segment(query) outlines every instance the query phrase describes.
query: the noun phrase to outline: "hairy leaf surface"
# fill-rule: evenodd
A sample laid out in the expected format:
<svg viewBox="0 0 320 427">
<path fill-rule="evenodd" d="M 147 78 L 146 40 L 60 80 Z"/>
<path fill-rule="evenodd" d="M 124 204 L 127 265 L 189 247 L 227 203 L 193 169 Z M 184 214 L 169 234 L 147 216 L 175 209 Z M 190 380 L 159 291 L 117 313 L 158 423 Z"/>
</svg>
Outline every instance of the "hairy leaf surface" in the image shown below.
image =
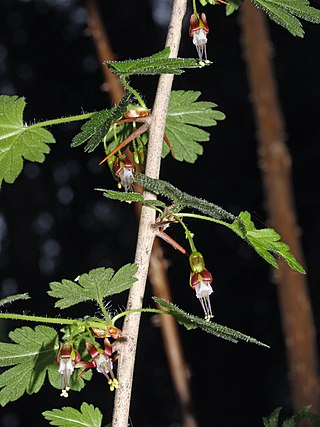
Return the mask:
<svg viewBox="0 0 320 427">
<path fill-rule="evenodd" d="M 24 98 L 13 96 L 0 95 L 0 187 L 2 182 L 13 183 L 22 170 L 24 159 L 30 161 L 42 163 L 45 159 L 45 154 L 49 154 L 50 150 L 48 144 L 56 142 L 53 135 L 45 129 L 36 125 L 32 125 L 28 126 L 23 123 L 23 114 L 26 103 Z"/>
<path fill-rule="evenodd" d="M 80 411 L 71 407 L 64 407 L 61 409 L 54 409 L 50 411 L 46 411 L 42 414 L 46 420 L 50 421 L 51 425 L 63 427 L 101 427 L 102 421 L 102 415 L 99 409 L 90 404 L 83 402 L 81 406 Z"/>
<path fill-rule="evenodd" d="M 211 135 L 199 127 L 207 127 L 216 125 L 217 121 L 225 119 L 225 115 L 221 112 L 214 109 L 217 105 L 211 102 L 197 101 L 202 92 L 194 91 L 180 91 L 172 91 L 169 104 L 166 123 L 165 133 L 172 147 L 176 160 L 193 163 L 197 160 L 197 156 L 203 154 L 203 147 L 198 143 L 209 141 Z M 164 157 L 171 151 L 165 143 L 163 146 L 162 156 Z"/>
<path fill-rule="evenodd" d="M 211 61 L 199 61 L 198 59 L 190 58 L 169 58 L 170 51 L 170 47 L 166 47 L 163 51 L 157 53 L 150 56 L 134 60 L 118 61 L 106 61 L 104 62 L 110 69 L 113 73 L 123 77 L 127 77 L 131 75 L 147 75 L 170 74 L 174 74 L 179 75 L 183 73 L 183 68 L 202 68 L 203 66 L 210 65 Z"/>
<path fill-rule="evenodd" d="M 30 299 L 30 297 L 27 292 L 22 294 L 17 294 L 8 296 L 5 298 L 0 300 L 0 307 L 18 300 L 23 300 Z"/>
<path fill-rule="evenodd" d="M 265 344 L 251 337 L 233 329 L 227 327 L 214 322 L 208 321 L 202 318 L 187 313 L 175 305 L 170 302 L 164 300 L 157 297 L 153 297 L 154 301 L 164 308 L 168 310 L 172 316 L 174 316 L 179 323 L 189 330 L 199 328 L 206 332 L 229 341 L 236 343 L 241 340 L 259 345 L 266 347 L 270 347 Z"/>
<path fill-rule="evenodd" d="M 112 268 L 105 268 L 103 267 L 94 269 L 84 274 L 80 275 L 77 281 L 73 281 L 65 279 L 60 282 L 51 282 L 50 285 L 51 290 L 47 292 L 51 296 L 60 299 L 55 303 L 55 307 L 63 309 L 84 301 L 93 300 L 101 303 L 104 298 L 111 295 L 123 292 L 131 287 L 133 283 L 137 280 L 134 276 L 137 270 L 137 266 L 134 264 L 127 264 L 121 268 L 115 273 Z"/>
<path fill-rule="evenodd" d="M 76 147 L 86 143 L 84 151 L 89 152 L 94 151 L 103 140 L 103 139 L 107 134 L 112 123 L 120 119 L 126 110 L 128 101 L 130 97 L 130 93 L 126 93 L 122 98 L 118 105 L 111 109 L 105 110 L 100 111 L 93 114 L 91 118 L 81 127 L 81 132 L 76 135 L 72 140 L 71 147 Z"/>
</svg>

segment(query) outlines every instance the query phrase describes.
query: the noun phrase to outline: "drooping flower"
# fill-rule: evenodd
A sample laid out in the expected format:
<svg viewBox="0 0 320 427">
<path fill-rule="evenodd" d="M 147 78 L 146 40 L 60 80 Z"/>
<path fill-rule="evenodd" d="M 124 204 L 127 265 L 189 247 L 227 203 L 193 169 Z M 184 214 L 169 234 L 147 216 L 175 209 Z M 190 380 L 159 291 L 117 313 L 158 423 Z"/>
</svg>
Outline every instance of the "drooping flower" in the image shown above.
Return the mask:
<svg viewBox="0 0 320 427">
<path fill-rule="evenodd" d="M 189 259 L 191 269 L 190 278 L 190 285 L 195 292 L 196 292 L 196 296 L 199 300 L 204 311 L 205 315 L 205 319 L 208 320 L 213 316 L 211 307 L 210 296 L 213 292 L 212 286 L 211 285 L 213 280 L 211 274 L 205 267 L 205 263 L 202 254 L 199 252 L 193 251 L 190 256 Z"/>
<path fill-rule="evenodd" d="M 121 188 L 121 186 L 123 186 L 126 192 L 130 189 L 132 188 L 133 180 L 133 174 L 135 170 L 132 164 L 128 159 L 124 158 L 119 158 L 115 164 L 114 167 L 114 172 L 120 181 L 119 183 Z"/>
<path fill-rule="evenodd" d="M 201 13 L 201 17 L 197 14 L 193 13 L 190 18 L 189 36 L 193 38 L 193 44 L 195 45 L 200 61 L 202 61 L 204 55 L 205 60 L 207 60 L 207 52 L 206 48 L 207 40 L 207 35 L 209 32 L 209 28 L 207 22 L 205 13 Z"/>
<path fill-rule="evenodd" d="M 107 338 L 104 341 L 105 346 L 103 352 L 99 351 L 94 345 L 90 343 L 86 343 L 86 346 L 89 353 L 93 360 L 92 362 L 86 362 L 86 368 L 96 368 L 97 372 L 101 373 L 107 378 L 110 389 L 112 391 L 118 387 L 118 382 L 114 375 L 113 368 L 113 359 L 111 358 L 112 352 L 112 348 Z"/>
<path fill-rule="evenodd" d="M 68 392 L 70 389 L 70 382 L 71 376 L 75 368 L 75 365 L 79 362 L 81 358 L 79 353 L 73 347 L 67 340 L 66 342 L 61 345 L 56 359 L 58 364 L 59 364 L 58 371 L 60 375 L 61 389 L 62 389 L 61 396 L 64 397 L 68 397 Z"/>
</svg>

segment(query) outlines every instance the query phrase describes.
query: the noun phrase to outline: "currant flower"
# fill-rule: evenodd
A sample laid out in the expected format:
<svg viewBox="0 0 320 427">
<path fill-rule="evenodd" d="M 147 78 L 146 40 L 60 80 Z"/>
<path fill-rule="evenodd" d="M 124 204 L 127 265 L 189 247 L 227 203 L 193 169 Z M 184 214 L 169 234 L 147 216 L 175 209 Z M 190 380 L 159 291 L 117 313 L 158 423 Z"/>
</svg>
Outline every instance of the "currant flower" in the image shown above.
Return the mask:
<svg viewBox="0 0 320 427">
<path fill-rule="evenodd" d="M 128 159 L 124 158 L 119 158 L 117 162 L 115 163 L 114 168 L 114 172 L 120 181 L 118 185 L 124 187 L 125 191 L 128 192 L 128 190 L 132 188 L 133 180 L 133 174 L 135 170 L 132 164 Z"/>
<path fill-rule="evenodd" d="M 79 362 L 81 358 L 79 353 L 75 350 L 69 342 L 66 342 L 61 345 L 56 359 L 58 364 L 59 364 L 58 371 L 60 375 L 60 380 L 62 392 L 61 392 L 60 396 L 64 397 L 68 397 L 68 392 L 70 389 L 70 382 L 71 376 L 75 368 L 75 365 Z"/>
<path fill-rule="evenodd" d="M 102 354 L 93 344 L 86 343 L 86 347 L 90 355 L 93 359 L 92 363 L 91 361 L 87 363 L 92 365 L 87 367 L 96 368 L 97 372 L 101 373 L 107 378 L 110 389 L 110 391 L 114 391 L 114 389 L 118 388 L 118 382 L 114 375 L 113 368 L 113 360 L 110 356 L 112 355 L 112 348 L 108 340 L 106 339 L 104 340 L 105 346 Z"/>
<path fill-rule="evenodd" d="M 209 32 L 209 28 L 207 22 L 205 13 L 201 13 L 201 17 L 197 14 L 193 13 L 190 18 L 189 36 L 193 38 L 193 44 L 195 45 L 200 61 L 202 61 L 204 55 L 206 61 L 207 59 L 207 52 L 206 48 L 207 40 L 207 35 Z"/>
<path fill-rule="evenodd" d="M 210 320 L 211 317 L 213 317 L 210 299 L 210 295 L 214 292 L 211 285 L 213 280 L 211 274 L 205 267 L 205 263 L 202 254 L 199 252 L 195 251 L 190 254 L 189 260 L 191 269 L 190 278 L 190 285 L 192 289 L 196 292 L 196 296 L 199 300 L 204 311 L 206 320 Z"/>
</svg>

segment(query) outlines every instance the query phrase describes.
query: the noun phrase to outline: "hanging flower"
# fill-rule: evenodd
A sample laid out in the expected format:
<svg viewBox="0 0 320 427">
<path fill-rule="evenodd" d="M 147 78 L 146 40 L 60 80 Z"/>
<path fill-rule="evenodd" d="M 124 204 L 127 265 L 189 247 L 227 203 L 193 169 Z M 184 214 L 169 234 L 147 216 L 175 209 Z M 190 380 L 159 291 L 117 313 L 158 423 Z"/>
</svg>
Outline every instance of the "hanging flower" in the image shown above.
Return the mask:
<svg viewBox="0 0 320 427">
<path fill-rule="evenodd" d="M 79 353 L 75 350 L 69 342 L 66 342 L 61 345 L 56 359 L 59 366 L 58 371 L 60 375 L 61 389 L 62 387 L 61 397 L 68 397 L 68 392 L 70 389 L 70 382 L 71 376 L 75 368 L 75 365 L 79 362 L 81 358 Z"/>
<path fill-rule="evenodd" d="M 193 39 L 193 44 L 195 45 L 200 61 L 202 61 L 204 55 L 205 60 L 207 60 L 207 53 L 206 49 L 207 39 L 207 35 L 209 32 L 209 28 L 207 22 L 205 13 L 201 13 L 201 17 L 197 14 L 191 14 L 190 21 L 189 34 Z"/>
<path fill-rule="evenodd" d="M 82 363 L 83 367 L 90 368 L 96 368 L 97 372 L 101 373 L 107 378 L 109 386 L 111 391 L 114 391 L 114 389 L 118 388 L 118 382 L 114 375 L 113 368 L 113 360 L 110 356 L 112 355 L 112 347 L 107 338 L 104 341 L 105 346 L 103 352 L 99 351 L 93 344 L 86 343 L 86 347 L 90 355 L 94 360 L 91 362 L 86 362 Z"/>
<path fill-rule="evenodd" d="M 189 261 L 191 269 L 190 278 L 190 285 L 195 292 L 196 292 L 196 296 L 199 300 L 203 309 L 205 314 L 205 318 L 208 320 L 213 316 L 211 307 L 210 296 L 213 292 L 211 285 L 213 279 L 211 273 L 205 268 L 205 264 L 204 259 L 201 253 L 197 251 L 193 251 L 189 257 Z"/>
<path fill-rule="evenodd" d="M 117 162 L 115 163 L 114 168 L 114 172 L 120 181 L 118 185 L 123 186 L 126 192 L 130 189 L 132 188 L 133 180 L 133 174 L 135 170 L 132 164 L 128 159 L 124 158 L 119 158 Z"/>
</svg>

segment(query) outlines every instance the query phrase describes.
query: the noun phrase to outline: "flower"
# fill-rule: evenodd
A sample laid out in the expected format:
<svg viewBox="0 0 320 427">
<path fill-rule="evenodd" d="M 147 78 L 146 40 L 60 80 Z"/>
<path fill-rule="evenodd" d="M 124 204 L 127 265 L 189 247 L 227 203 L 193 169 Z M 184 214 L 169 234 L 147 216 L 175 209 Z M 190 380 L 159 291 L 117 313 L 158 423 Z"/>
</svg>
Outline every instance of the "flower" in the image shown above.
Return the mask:
<svg viewBox="0 0 320 427">
<path fill-rule="evenodd" d="M 211 286 L 212 280 L 212 276 L 210 272 L 205 268 L 201 273 L 191 273 L 190 278 L 190 285 L 195 292 L 196 292 L 196 296 L 199 300 L 204 311 L 205 315 L 205 319 L 208 320 L 213 317 L 210 299 L 210 295 L 214 292 Z"/>
<path fill-rule="evenodd" d="M 114 389 L 118 388 L 118 382 L 114 375 L 113 368 L 113 360 L 110 356 L 112 355 L 112 347 L 107 338 L 104 341 L 105 346 L 103 352 L 99 351 L 93 344 L 86 343 L 86 347 L 90 355 L 94 360 L 91 362 L 85 362 L 84 367 L 89 368 L 96 368 L 97 372 L 101 373 L 107 378 L 109 386 L 111 391 L 114 391 Z"/>
<path fill-rule="evenodd" d="M 114 166 L 114 172 L 117 177 L 118 177 L 120 181 L 118 185 L 123 186 L 126 192 L 130 189 L 131 189 L 133 182 L 133 174 L 135 170 L 132 164 L 128 159 L 124 158 L 119 158 L 116 162 Z"/>
<path fill-rule="evenodd" d="M 191 14 L 190 21 L 189 34 L 193 39 L 193 44 L 195 45 L 200 61 L 202 61 L 203 55 L 207 61 L 207 53 L 206 49 L 207 39 L 207 35 L 209 32 L 209 28 L 207 22 L 205 13 L 201 13 L 201 17 L 197 14 Z"/>
<path fill-rule="evenodd" d="M 196 292 L 196 296 L 199 300 L 204 311 L 205 315 L 205 319 L 208 320 L 213 316 L 211 307 L 210 296 L 213 292 L 211 285 L 213 279 L 211 273 L 205 268 L 205 264 L 204 259 L 201 253 L 197 251 L 193 251 L 189 257 L 189 261 L 191 269 L 190 278 L 190 285 L 195 292 Z"/>
<path fill-rule="evenodd" d="M 68 397 L 68 392 L 70 389 L 70 385 L 69 387 L 71 376 L 75 368 L 75 365 L 79 362 L 81 358 L 79 353 L 73 348 L 71 344 L 67 341 L 60 346 L 59 352 L 56 359 L 58 364 L 59 364 L 58 371 L 60 375 L 61 389 L 62 387 L 61 397 Z"/>
</svg>

